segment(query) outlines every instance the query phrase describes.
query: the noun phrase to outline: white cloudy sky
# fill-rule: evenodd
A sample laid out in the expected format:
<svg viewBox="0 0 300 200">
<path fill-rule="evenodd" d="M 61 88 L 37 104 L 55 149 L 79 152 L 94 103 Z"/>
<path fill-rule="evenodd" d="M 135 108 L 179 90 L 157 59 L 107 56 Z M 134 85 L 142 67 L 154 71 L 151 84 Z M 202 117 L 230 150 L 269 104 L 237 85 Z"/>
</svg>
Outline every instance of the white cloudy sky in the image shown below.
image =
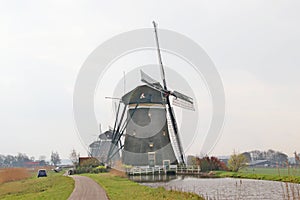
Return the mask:
<svg viewBox="0 0 300 200">
<path fill-rule="evenodd" d="M 99 45 L 111 37 L 123 32 L 139 28 L 151 27 L 152 19 L 158 21 L 161 28 L 169 29 L 184 34 L 202 46 L 214 62 L 222 78 L 225 90 L 227 115 L 222 136 L 212 153 L 216 155 L 230 154 L 233 150 L 242 151 L 256 149 L 266 150 L 271 148 L 285 152 L 290 155 L 296 150 L 300 151 L 299 143 L 300 139 L 300 88 L 300 60 L 300 25 L 299 1 L 285 0 L 211 1 L 85 1 L 58 0 L 40 1 L 21 1 L 1 0 L 0 5 L 0 122 L 0 154 L 14 154 L 22 152 L 35 156 L 45 155 L 49 157 L 52 150 L 60 152 L 61 156 L 67 158 L 72 148 L 78 149 L 82 155 L 86 154 L 77 134 L 73 118 L 72 103 L 73 88 L 81 66 L 89 54 Z"/>
</svg>

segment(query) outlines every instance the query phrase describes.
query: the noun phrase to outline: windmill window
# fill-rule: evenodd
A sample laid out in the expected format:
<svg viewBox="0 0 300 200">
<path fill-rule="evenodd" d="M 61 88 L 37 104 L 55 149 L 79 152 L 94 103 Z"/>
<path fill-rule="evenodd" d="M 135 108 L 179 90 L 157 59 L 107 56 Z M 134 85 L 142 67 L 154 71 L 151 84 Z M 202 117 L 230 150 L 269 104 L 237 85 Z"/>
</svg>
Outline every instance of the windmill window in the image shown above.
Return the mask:
<svg viewBox="0 0 300 200">
<path fill-rule="evenodd" d="M 149 146 L 151 149 L 154 145 L 152 141 L 150 144 L 149 142 Z"/>
<path fill-rule="evenodd" d="M 166 132 L 164 131 L 162 131 L 163 136 L 166 136 Z"/>
<path fill-rule="evenodd" d="M 136 135 L 136 131 L 134 130 L 132 135 L 135 136 Z"/>
</svg>

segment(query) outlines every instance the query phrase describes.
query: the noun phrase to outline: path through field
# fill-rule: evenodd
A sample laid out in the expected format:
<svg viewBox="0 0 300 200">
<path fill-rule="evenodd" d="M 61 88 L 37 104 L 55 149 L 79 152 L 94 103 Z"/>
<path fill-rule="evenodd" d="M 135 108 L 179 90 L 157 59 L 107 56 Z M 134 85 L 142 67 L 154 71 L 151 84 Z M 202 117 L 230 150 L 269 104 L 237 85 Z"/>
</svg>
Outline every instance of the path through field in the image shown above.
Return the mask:
<svg viewBox="0 0 300 200">
<path fill-rule="evenodd" d="M 75 181 L 75 187 L 72 193 L 69 198 L 69 200 L 82 200 L 80 199 L 89 200 L 93 200 L 97 199 L 102 200 L 108 200 L 105 190 L 101 187 L 94 181 L 90 178 L 84 176 L 80 176 L 74 175 L 75 176 L 71 176 Z"/>
</svg>

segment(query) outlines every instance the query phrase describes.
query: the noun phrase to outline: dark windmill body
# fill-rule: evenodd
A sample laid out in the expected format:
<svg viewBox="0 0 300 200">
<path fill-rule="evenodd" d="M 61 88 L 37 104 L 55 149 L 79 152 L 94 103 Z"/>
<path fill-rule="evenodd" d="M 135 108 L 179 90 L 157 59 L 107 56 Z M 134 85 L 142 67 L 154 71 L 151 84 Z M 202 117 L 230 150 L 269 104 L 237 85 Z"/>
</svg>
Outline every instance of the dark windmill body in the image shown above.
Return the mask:
<svg viewBox="0 0 300 200">
<path fill-rule="evenodd" d="M 122 101 L 128 107 L 127 116 L 130 120 L 126 128 L 126 133 L 124 143 L 124 149 L 122 155 L 122 160 L 124 164 L 136 166 L 148 166 L 163 165 L 164 160 L 170 164 L 177 164 L 177 160 L 170 140 L 170 135 L 168 129 L 168 125 L 166 117 L 167 113 L 166 106 L 166 99 L 161 92 L 152 88 L 147 85 L 139 86 L 122 97 Z M 134 107 L 138 104 L 137 108 Z"/>
<path fill-rule="evenodd" d="M 112 137 L 112 141 L 107 160 L 108 163 L 114 156 L 118 150 L 123 149 L 122 154 L 122 160 L 124 164 L 135 166 L 166 166 L 172 164 L 185 164 L 184 154 L 174 113 L 170 100 L 170 96 L 173 96 L 173 105 L 175 105 L 187 109 L 194 110 L 193 103 L 193 99 L 185 95 L 175 91 L 168 90 L 166 82 L 164 68 L 162 62 L 157 33 L 156 25 L 153 21 L 159 61 L 163 85 L 153 79 L 142 71 L 141 72 L 141 81 L 147 84 L 137 87 L 122 97 L 119 103 L 115 124 Z M 122 113 L 120 110 L 120 104 L 124 105 Z M 123 145 L 121 139 L 125 135 Z M 126 115 L 126 119 L 123 123 L 123 119 Z"/>
</svg>

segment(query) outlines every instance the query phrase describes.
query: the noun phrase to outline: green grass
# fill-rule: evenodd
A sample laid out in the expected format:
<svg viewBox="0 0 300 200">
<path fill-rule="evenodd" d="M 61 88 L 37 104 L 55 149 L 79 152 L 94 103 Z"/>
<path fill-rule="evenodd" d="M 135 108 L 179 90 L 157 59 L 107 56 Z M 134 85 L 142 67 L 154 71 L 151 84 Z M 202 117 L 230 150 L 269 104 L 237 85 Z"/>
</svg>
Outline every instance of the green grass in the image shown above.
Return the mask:
<svg viewBox="0 0 300 200">
<path fill-rule="evenodd" d="M 74 181 L 72 178 L 64 176 L 60 173 L 49 172 L 48 177 L 36 178 L 36 176 L 31 178 L 19 181 L 16 181 L 0 184 L 0 199 L 10 200 L 11 199 L 30 199 L 32 200 L 37 199 L 41 199 L 45 200 L 49 199 L 54 200 L 64 199 L 64 200 L 68 198 L 72 192 L 74 188 Z"/>
<path fill-rule="evenodd" d="M 168 191 L 161 187 L 157 188 L 152 188 L 145 186 L 139 184 L 131 181 L 126 178 L 124 178 L 108 173 L 103 173 L 99 174 L 83 174 L 86 176 L 90 177 L 102 186 L 106 191 L 109 199 L 113 200 L 117 200 L 121 199 L 123 200 L 130 199 L 128 200 L 135 199 L 144 200 L 153 199 L 157 200 L 162 199 L 168 199 L 172 200 L 179 199 L 177 200 L 186 199 L 204 199 L 199 196 L 195 194 L 186 192 L 174 191 Z"/>
<path fill-rule="evenodd" d="M 285 182 L 300 183 L 300 173 L 299 169 L 295 169 L 279 168 L 247 168 L 249 169 L 244 169 L 238 172 L 233 172 L 217 171 L 216 174 L 217 177 L 223 177 L 242 178 L 253 179 L 264 180 L 281 181 Z"/>
<path fill-rule="evenodd" d="M 252 168 L 248 167 L 250 168 L 246 168 L 240 171 L 243 173 L 248 174 L 257 174 L 272 175 L 289 176 L 300 176 L 300 169 L 293 168 L 287 169 L 289 168 Z"/>
</svg>

